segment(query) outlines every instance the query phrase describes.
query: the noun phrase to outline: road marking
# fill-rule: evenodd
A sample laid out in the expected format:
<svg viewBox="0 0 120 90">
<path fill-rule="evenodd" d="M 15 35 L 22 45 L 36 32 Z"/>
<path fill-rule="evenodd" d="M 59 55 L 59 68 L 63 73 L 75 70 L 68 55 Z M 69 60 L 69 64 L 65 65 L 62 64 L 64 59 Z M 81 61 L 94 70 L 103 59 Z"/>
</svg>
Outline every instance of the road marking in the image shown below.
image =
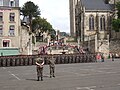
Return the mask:
<svg viewBox="0 0 120 90">
<path fill-rule="evenodd" d="M 10 74 L 13 76 L 18 80 L 20 80 L 20 78 L 19 78 L 14 74 Z"/>
<path fill-rule="evenodd" d="M 93 88 L 96 88 L 96 86 L 91 86 L 89 87 L 76 87 L 77 90 L 85 89 L 88 90 L 96 90 Z"/>
<path fill-rule="evenodd" d="M 10 71 L 7 71 L 7 72 L 18 80 L 22 80 Z M 3 69 L 6 69 L 4 66 Z"/>
<path fill-rule="evenodd" d="M 6 69 L 4 66 L 3 69 Z"/>
<path fill-rule="evenodd" d="M 10 74 L 11 75 L 17 79 L 18 80 L 20 80 L 20 78 L 18 77 L 10 71 L 8 71 Z"/>
<path fill-rule="evenodd" d="M 116 84 L 119 86 L 120 86 L 120 84 Z"/>
<path fill-rule="evenodd" d="M 105 72 L 109 74 L 114 74 L 118 72 Z"/>
</svg>

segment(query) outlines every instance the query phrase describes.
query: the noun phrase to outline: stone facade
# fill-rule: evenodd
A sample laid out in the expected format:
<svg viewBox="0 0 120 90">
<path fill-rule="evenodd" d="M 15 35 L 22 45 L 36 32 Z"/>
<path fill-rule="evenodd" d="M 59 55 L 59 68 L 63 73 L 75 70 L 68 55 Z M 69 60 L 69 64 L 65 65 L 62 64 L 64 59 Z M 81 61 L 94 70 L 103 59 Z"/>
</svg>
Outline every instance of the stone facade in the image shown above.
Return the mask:
<svg viewBox="0 0 120 90">
<path fill-rule="evenodd" d="M 120 57 L 120 39 L 114 39 L 110 41 L 110 52 L 113 53 L 118 54 Z"/>
<path fill-rule="evenodd" d="M 17 54 L 21 54 L 20 53 L 19 51 L 21 47 L 20 43 L 21 45 L 20 40 L 20 25 L 21 27 L 20 22 L 21 24 L 20 17 L 20 11 L 19 4 L 19 0 L 1 0 L 0 3 L 1 4 L 0 7 L 0 49 L 1 49 L 0 53 L 4 52 L 4 55 L 8 55 L 8 51 L 10 55 L 11 54 L 13 53 L 14 55 L 14 50 L 16 50 L 15 53 L 17 50 Z"/>
<path fill-rule="evenodd" d="M 31 51 L 32 52 L 31 48 L 32 49 L 31 42 L 30 38 L 31 40 L 31 35 L 30 37 L 28 30 L 29 32 L 29 27 L 26 25 L 22 25 L 21 28 L 21 35 L 20 39 L 21 45 L 20 43 L 21 47 L 20 53 L 23 55 L 30 55 L 30 52 L 32 55 Z"/>
</svg>

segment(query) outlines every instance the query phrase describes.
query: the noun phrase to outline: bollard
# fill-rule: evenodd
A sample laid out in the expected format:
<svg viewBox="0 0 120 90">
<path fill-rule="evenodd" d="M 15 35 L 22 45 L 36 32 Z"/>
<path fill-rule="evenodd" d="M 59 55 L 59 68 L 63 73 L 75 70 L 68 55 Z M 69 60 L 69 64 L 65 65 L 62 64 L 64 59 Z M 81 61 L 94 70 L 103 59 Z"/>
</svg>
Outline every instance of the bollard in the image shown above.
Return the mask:
<svg viewBox="0 0 120 90">
<path fill-rule="evenodd" d="M 32 65 L 32 58 L 29 57 L 28 60 L 28 65 Z"/>
<path fill-rule="evenodd" d="M 10 57 L 9 57 L 7 58 L 6 59 L 6 66 L 10 66 Z"/>
<path fill-rule="evenodd" d="M 59 64 L 62 64 L 62 56 L 60 54 L 60 59 Z"/>
<path fill-rule="evenodd" d="M 73 63 L 76 63 L 76 55 L 73 55 Z"/>
<path fill-rule="evenodd" d="M 0 56 L 0 67 L 2 67 L 2 58 Z"/>
<path fill-rule="evenodd" d="M 15 66 L 15 58 L 12 58 L 12 66 Z"/>
<path fill-rule="evenodd" d="M 76 59 L 76 63 L 79 63 L 79 56 L 77 54 Z"/>
<path fill-rule="evenodd" d="M 3 62 L 2 60 L 3 67 L 7 66 L 6 62 L 7 64 L 6 59 L 6 58 L 3 57 Z"/>
<path fill-rule="evenodd" d="M 67 56 L 66 54 L 64 58 L 65 62 L 63 63 L 67 64 Z"/>
<path fill-rule="evenodd" d="M 56 64 L 59 64 L 59 56 L 57 54 L 56 59 Z"/>
<path fill-rule="evenodd" d="M 18 56 L 16 59 L 16 66 L 20 66 L 20 58 Z"/>
<path fill-rule="evenodd" d="M 28 57 L 24 57 L 23 59 L 25 67 L 26 66 L 28 65 Z"/>
</svg>

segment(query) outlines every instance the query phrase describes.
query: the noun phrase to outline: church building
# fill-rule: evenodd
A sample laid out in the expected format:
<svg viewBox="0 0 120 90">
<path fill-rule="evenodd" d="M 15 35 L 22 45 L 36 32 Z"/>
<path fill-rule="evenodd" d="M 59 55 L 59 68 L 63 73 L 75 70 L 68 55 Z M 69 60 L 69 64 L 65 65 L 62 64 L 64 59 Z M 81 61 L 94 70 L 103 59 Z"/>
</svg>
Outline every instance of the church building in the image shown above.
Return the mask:
<svg viewBox="0 0 120 90">
<path fill-rule="evenodd" d="M 109 53 L 109 39 L 111 36 L 112 32 L 112 23 L 111 25 L 112 18 L 115 18 L 115 3 L 120 0 L 72 0 L 69 2 L 71 2 L 70 7 L 74 7 L 72 8 L 70 8 L 70 26 L 73 28 L 70 28 L 71 32 L 79 39 L 80 43 L 87 41 L 89 45 L 88 46 L 90 51 L 91 51 L 90 44 L 91 46 L 90 41 L 93 40 L 94 40 L 94 48 L 93 52 L 101 52 L 107 54 Z M 73 5 L 72 1 L 75 3 Z M 71 6 L 72 5 L 74 6 Z"/>
</svg>

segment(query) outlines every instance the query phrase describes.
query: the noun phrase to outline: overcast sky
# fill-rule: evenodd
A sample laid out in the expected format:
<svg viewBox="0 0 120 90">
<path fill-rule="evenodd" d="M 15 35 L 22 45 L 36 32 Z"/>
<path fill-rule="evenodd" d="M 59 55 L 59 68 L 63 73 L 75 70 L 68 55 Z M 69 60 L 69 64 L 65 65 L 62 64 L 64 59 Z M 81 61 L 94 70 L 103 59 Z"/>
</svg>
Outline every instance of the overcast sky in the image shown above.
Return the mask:
<svg viewBox="0 0 120 90">
<path fill-rule="evenodd" d="M 27 2 L 28 1 L 30 1 L 34 2 L 35 5 L 38 5 L 41 11 L 41 17 L 42 17 L 46 18 L 48 22 L 50 22 L 54 29 L 59 30 L 62 32 L 64 31 L 65 32 L 70 32 L 69 17 L 69 0 L 19 0 L 19 3 L 20 7 L 24 5 L 23 4 Z"/>
</svg>

